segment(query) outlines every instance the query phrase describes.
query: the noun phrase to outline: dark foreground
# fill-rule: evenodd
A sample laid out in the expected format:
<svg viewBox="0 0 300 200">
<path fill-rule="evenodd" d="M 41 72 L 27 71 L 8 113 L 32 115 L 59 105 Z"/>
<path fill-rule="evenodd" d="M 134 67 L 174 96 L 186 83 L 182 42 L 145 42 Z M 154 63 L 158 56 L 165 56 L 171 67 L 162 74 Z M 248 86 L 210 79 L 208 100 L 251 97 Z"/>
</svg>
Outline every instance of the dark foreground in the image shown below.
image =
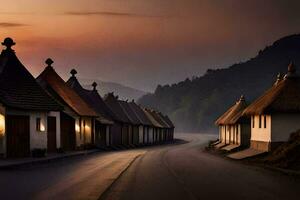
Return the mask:
<svg viewBox="0 0 300 200">
<path fill-rule="evenodd" d="M 133 200 L 206 199 L 273 199 L 300 199 L 300 179 L 255 167 L 249 166 L 229 160 L 204 152 L 203 148 L 213 136 L 184 134 L 176 136 L 189 142 L 126 151 L 101 153 L 44 164 L 29 166 L 8 170 L 0 170 L 0 199 L 73 199 L 100 199 L 104 200 L 117 199 Z"/>
<path fill-rule="evenodd" d="M 252 199 L 300 199 L 300 179 L 293 177 L 242 164 L 203 152 L 202 148 L 212 136 L 182 135 L 178 136 L 190 142 L 186 144 L 172 146 L 150 150 L 145 154 L 137 159 L 131 166 L 113 185 L 100 199 L 142 200 L 189 199 Z"/>
</svg>

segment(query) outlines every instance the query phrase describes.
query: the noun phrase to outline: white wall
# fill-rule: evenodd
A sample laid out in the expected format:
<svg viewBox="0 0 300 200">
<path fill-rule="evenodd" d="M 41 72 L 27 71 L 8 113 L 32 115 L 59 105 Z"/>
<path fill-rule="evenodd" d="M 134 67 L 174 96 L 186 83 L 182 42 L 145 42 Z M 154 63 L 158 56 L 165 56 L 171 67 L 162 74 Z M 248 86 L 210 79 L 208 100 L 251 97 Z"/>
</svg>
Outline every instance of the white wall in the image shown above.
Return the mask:
<svg viewBox="0 0 300 200">
<path fill-rule="evenodd" d="M 296 114 L 289 113 L 291 114 L 273 114 L 272 117 L 272 129 L 271 127 L 272 133 L 271 138 L 271 142 L 280 142 L 287 141 L 289 138 L 290 134 L 300 129 L 300 114 Z"/>
<path fill-rule="evenodd" d="M 271 140 L 271 129 L 273 128 L 270 126 L 274 124 L 272 123 L 271 125 L 271 117 L 270 115 L 266 115 L 266 128 L 264 128 L 264 118 L 262 115 L 261 120 L 262 118 L 261 128 L 259 128 L 259 115 L 255 115 L 254 118 L 254 128 L 253 125 L 253 117 L 251 117 L 251 140 L 256 141 L 270 142 Z"/>
<path fill-rule="evenodd" d="M 40 148 L 45 149 L 47 148 L 47 119 L 48 113 L 46 112 L 33 112 L 14 110 L 7 110 L 6 114 L 13 115 L 18 115 L 29 116 L 30 132 L 30 149 Z M 37 118 L 41 118 L 41 128 L 44 130 L 42 131 L 37 131 L 36 128 L 36 120 Z"/>
<path fill-rule="evenodd" d="M 228 144 L 230 143 L 230 138 L 231 134 L 230 127 L 229 125 L 226 125 L 226 132 L 225 143 Z"/>
<path fill-rule="evenodd" d="M 236 140 L 235 143 L 239 145 L 241 144 L 241 137 L 242 131 L 241 124 L 237 124 L 236 126 L 237 132 Z"/>
<path fill-rule="evenodd" d="M 234 140 L 235 136 L 235 133 L 236 135 L 235 130 L 235 126 L 234 125 L 230 125 L 229 127 L 230 133 L 230 142 L 229 140 L 230 144 L 233 144 L 235 139 Z"/>
<path fill-rule="evenodd" d="M 225 143 L 226 139 L 226 126 L 224 125 L 222 126 L 221 127 L 222 139 L 222 143 Z"/>
<path fill-rule="evenodd" d="M 47 112 L 31 112 L 30 115 L 30 148 L 31 150 L 37 148 L 43 149 L 47 149 Z M 41 131 L 36 130 L 36 120 L 37 118 L 41 118 Z"/>
<path fill-rule="evenodd" d="M 219 140 L 224 144 L 226 139 L 226 144 L 241 144 L 241 134 L 244 134 L 242 128 L 241 124 L 237 124 L 233 125 L 220 125 L 219 128 Z M 250 135 L 250 128 L 249 130 L 245 129 L 244 131 L 249 131 L 244 133 Z"/>
</svg>

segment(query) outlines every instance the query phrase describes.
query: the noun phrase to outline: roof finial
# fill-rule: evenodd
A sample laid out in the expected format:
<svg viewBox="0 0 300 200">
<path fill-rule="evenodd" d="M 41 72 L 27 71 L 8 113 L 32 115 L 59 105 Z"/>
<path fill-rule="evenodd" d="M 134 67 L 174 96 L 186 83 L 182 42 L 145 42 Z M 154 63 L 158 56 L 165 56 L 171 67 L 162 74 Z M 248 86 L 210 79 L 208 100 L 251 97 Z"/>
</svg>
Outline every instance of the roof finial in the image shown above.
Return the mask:
<svg viewBox="0 0 300 200">
<path fill-rule="evenodd" d="M 6 46 L 6 50 L 11 50 L 11 47 L 16 44 L 13 40 L 12 38 L 8 37 L 6 38 L 5 38 L 3 42 L 1 44 L 4 46 Z"/>
<path fill-rule="evenodd" d="M 78 72 L 74 69 L 73 68 L 70 72 L 73 78 L 74 76 L 75 78 L 75 76 L 77 73 Z"/>
<path fill-rule="evenodd" d="M 97 89 L 96 90 L 97 84 L 98 83 L 94 82 L 92 83 L 93 89 L 93 91 L 96 91 Z"/>
<path fill-rule="evenodd" d="M 51 58 L 47 58 L 45 62 L 49 68 L 50 66 L 51 68 L 51 66 L 54 62 Z"/>
</svg>

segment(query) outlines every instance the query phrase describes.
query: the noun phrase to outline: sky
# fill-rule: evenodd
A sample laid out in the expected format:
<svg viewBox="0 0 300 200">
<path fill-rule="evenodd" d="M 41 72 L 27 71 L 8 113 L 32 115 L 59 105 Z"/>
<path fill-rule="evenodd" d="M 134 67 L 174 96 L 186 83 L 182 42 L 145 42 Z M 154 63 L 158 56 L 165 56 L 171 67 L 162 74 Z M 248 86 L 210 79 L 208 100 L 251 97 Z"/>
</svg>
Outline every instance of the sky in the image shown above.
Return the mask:
<svg viewBox="0 0 300 200">
<path fill-rule="evenodd" d="M 65 79 L 69 77 L 69 71 L 73 68 L 77 69 L 79 77 L 115 82 L 147 91 L 153 91 L 158 84 L 171 84 L 183 80 L 188 77 L 203 75 L 208 68 L 217 68 L 226 67 L 234 63 L 244 61 L 256 55 L 258 51 L 281 37 L 300 32 L 300 1 L 295 0 L 137 0 L 4 0 L 0 0 L 0 40 L 11 36 L 17 44 L 14 48 L 18 56 L 26 67 L 36 76 L 44 69 L 46 58 L 51 57 L 54 61 L 53 65 L 57 72 Z"/>
</svg>

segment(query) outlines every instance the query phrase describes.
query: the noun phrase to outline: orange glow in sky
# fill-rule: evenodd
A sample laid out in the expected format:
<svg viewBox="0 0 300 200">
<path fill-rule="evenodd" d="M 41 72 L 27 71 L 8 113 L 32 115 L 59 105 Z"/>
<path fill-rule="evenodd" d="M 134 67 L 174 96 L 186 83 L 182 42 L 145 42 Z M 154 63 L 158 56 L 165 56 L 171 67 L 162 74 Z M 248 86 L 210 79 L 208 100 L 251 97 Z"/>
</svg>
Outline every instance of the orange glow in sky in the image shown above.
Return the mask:
<svg viewBox="0 0 300 200">
<path fill-rule="evenodd" d="M 209 0 L 71 0 L 54 0 L 50 1 L 38 0 L 22 0 L 6 1 L 0 0 L 0 35 L 2 39 L 8 36 L 12 37 L 17 44 L 14 48 L 22 61 L 34 75 L 38 75 L 44 68 L 44 60 L 48 57 L 53 57 L 55 69 L 65 78 L 69 77 L 69 69 L 76 67 L 80 77 L 118 82 L 144 90 L 151 91 L 159 84 L 173 83 L 195 75 L 202 75 L 207 68 L 222 67 L 255 56 L 258 50 L 263 48 L 271 42 L 283 36 L 299 32 L 299 4 L 296 0 L 287 2 L 278 0 L 256 1 L 247 1 L 229 0 L 225 1 Z"/>
</svg>

